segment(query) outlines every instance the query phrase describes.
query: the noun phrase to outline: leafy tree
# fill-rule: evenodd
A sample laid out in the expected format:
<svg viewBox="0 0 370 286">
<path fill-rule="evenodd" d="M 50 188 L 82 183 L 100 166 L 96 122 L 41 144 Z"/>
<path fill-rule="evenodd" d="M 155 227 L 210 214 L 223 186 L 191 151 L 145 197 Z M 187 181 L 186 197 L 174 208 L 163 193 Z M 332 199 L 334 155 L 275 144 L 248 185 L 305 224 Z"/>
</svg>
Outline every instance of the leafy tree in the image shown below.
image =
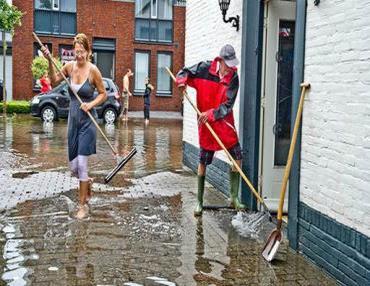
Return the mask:
<svg viewBox="0 0 370 286">
<path fill-rule="evenodd" d="M 5 0 L 0 0 L 0 30 L 6 31 L 7 32 L 14 33 L 14 28 L 15 30 L 16 26 L 21 26 L 21 19 L 23 15 L 23 14 L 16 6 L 8 4 Z"/>
</svg>

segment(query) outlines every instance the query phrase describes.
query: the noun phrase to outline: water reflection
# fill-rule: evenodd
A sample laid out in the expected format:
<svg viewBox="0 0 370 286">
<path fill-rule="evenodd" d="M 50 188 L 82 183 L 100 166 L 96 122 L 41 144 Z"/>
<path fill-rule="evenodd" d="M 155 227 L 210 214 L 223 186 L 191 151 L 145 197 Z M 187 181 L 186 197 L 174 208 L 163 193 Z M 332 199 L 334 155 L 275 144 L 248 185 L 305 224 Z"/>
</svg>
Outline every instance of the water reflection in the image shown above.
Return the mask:
<svg viewBox="0 0 370 286">
<path fill-rule="evenodd" d="M 125 177 L 140 177 L 152 173 L 164 170 L 176 170 L 182 168 L 182 120 L 166 119 L 153 119 L 150 125 L 145 125 L 142 119 L 132 119 L 127 122 L 120 122 L 115 125 L 102 125 L 102 128 L 112 144 L 121 155 L 129 152 L 135 145 L 138 152 L 119 174 Z M 0 150 L 17 152 L 28 156 L 31 164 L 38 165 L 37 171 L 55 169 L 68 170 L 67 159 L 67 123 L 64 119 L 56 122 L 43 122 L 36 118 L 24 115 L 20 115 L 6 120 L 0 118 Z M 100 177 L 104 175 L 116 165 L 110 148 L 98 132 L 97 149 L 97 155 L 91 157 L 89 162 L 91 175 Z"/>
<path fill-rule="evenodd" d="M 8 224 L 2 228 L 2 232 L 5 236 L 5 244 L 3 249 L 4 267 L 4 271 L 1 277 L 1 279 L 7 283 L 7 285 L 27 285 L 27 277 L 30 270 L 23 266 L 31 260 L 36 260 L 39 258 L 34 249 L 32 245 L 32 240 L 27 240 L 23 239 L 19 229 L 12 224 Z"/>
</svg>

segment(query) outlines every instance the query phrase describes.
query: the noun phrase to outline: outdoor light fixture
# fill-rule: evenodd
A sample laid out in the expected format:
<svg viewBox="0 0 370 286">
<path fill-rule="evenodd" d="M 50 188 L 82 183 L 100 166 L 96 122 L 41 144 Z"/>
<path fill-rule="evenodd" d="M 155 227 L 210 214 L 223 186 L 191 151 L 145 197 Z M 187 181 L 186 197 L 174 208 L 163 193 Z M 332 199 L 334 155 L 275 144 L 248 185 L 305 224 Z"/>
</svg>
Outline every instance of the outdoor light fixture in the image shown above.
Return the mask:
<svg viewBox="0 0 370 286">
<path fill-rule="evenodd" d="M 317 6 L 320 4 L 320 0 L 314 0 L 314 5 Z"/>
<path fill-rule="evenodd" d="M 219 0 L 219 5 L 223 15 L 223 21 L 226 23 L 232 22 L 232 27 L 236 27 L 236 30 L 239 31 L 239 15 L 236 15 L 236 17 L 229 17 L 229 19 L 226 19 L 226 14 L 229 7 L 230 1 L 232 0 Z"/>
</svg>

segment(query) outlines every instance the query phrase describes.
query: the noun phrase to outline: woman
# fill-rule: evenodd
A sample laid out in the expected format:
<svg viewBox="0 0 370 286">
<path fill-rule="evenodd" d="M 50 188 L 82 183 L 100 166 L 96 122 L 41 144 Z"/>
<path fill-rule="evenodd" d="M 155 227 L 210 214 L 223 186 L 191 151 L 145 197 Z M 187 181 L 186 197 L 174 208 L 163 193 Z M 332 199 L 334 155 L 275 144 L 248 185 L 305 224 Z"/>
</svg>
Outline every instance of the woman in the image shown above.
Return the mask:
<svg viewBox="0 0 370 286">
<path fill-rule="evenodd" d="M 73 46 L 75 53 L 75 60 L 64 65 L 61 71 L 70 81 L 71 86 L 84 103 L 80 103 L 71 90 L 69 90 L 71 100 L 68 121 L 68 152 L 69 162 L 72 173 L 79 178 L 79 207 L 75 218 L 81 219 L 86 217 L 88 213 L 88 208 L 87 203 L 91 196 L 92 180 L 88 176 L 88 156 L 96 153 L 96 128 L 86 112 L 90 111 L 96 118 L 96 112 L 94 107 L 104 102 L 107 98 L 101 74 L 97 67 L 90 62 L 91 52 L 91 47 L 85 34 L 80 33 L 75 36 Z M 62 75 L 56 72 L 49 56 L 50 52 L 45 48 L 43 52 L 49 61 L 49 71 L 52 87 L 56 86 L 63 81 Z M 98 96 L 94 99 L 94 91 L 96 88 L 98 92 Z"/>
<path fill-rule="evenodd" d="M 145 88 L 146 86 L 144 93 L 144 114 L 145 124 L 147 125 L 149 122 L 150 103 L 150 95 L 151 93 L 154 89 L 153 85 L 150 83 L 150 79 L 147 77 L 146 76 L 145 83 Z"/>
</svg>

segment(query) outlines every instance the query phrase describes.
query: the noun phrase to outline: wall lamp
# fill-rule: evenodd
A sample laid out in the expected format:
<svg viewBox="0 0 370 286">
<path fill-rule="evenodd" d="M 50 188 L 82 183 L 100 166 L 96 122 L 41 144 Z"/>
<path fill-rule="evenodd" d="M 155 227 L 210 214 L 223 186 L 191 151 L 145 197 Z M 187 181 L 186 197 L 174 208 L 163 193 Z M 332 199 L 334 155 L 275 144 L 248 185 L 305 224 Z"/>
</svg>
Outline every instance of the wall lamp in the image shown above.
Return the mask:
<svg viewBox="0 0 370 286">
<path fill-rule="evenodd" d="M 219 0 L 219 5 L 222 12 L 223 17 L 223 21 L 226 23 L 232 22 L 232 27 L 235 27 L 237 32 L 238 30 L 239 32 L 239 15 L 236 15 L 236 17 L 229 17 L 229 19 L 226 19 L 226 14 L 229 7 L 230 3 L 231 0 Z"/>
<path fill-rule="evenodd" d="M 317 6 L 320 4 L 320 0 L 314 0 L 314 5 Z"/>
</svg>

